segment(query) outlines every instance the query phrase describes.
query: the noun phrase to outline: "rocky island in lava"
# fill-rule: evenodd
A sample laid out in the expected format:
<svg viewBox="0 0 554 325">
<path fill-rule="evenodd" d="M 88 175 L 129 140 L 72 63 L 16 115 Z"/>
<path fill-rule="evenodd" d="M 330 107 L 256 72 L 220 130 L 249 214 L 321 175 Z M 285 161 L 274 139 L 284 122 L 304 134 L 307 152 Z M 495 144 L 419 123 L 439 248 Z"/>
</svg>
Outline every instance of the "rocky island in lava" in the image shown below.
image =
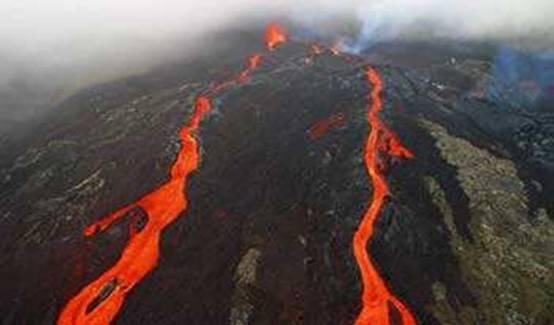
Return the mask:
<svg viewBox="0 0 554 325">
<path fill-rule="evenodd" d="M 164 66 L 141 75 L 87 88 L 65 100 L 27 136 L 2 140 L 0 168 L 0 324 L 197 324 L 201 325 L 292 324 L 410 325 L 415 324 L 552 324 L 554 320 L 554 145 L 554 75 L 536 79 L 532 70 L 554 70 L 554 62 L 488 44 L 382 43 L 356 55 L 288 33 L 285 27 L 271 23 L 258 41 L 228 53 L 215 52 L 198 61 Z M 528 77 L 521 81 L 505 70 L 506 60 L 524 60 Z"/>
</svg>

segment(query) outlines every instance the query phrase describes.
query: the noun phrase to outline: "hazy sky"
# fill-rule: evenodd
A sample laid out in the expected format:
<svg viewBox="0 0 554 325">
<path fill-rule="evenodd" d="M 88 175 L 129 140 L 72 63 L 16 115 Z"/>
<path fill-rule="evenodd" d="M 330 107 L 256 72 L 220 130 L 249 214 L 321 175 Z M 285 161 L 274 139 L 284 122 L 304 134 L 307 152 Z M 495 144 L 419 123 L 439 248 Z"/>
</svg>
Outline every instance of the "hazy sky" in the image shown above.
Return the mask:
<svg viewBox="0 0 554 325">
<path fill-rule="evenodd" d="M 440 30 L 475 37 L 482 35 L 511 33 L 524 34 L 540 30 L 549 31 L 554 25 L 551 18 L 554 2 L 550 0 L 415 0 L 280 0 L 202 0 L 198 1 L 182 0 L 86 0 L 19 0 L 6 2 L 0 7 L 1 23 L 0 35 L 19 45 L 37 41 L 37 46 L 56 39 L 69 39 L 86 35 L 103 36 L 113 33 L 149 37 L 157 37 L 165 33 L 197 33 L 211 30 L 245 17 L 261 17 L 275 15 L 288 15 L 300 20 L 308 21 L 342 11 L 354 12 L 357 19 L 368 21 L 381 21 L 392 26 L 400 27 L 422 20 L 429 20 Z"/>
<path fill-rule="evenodd" d="M 552 46 L 554 23 L 554 0 L 323 0 L 199 0 L 147 0 L 6 0 L 0 7 L 0 61 L 0 100 L 14 80 L 22 80 L 33 87 L 43 82 L 57 84 L 62 87 L 71 82 L 84 84 L 101 80 L 107 76 L 93 77 L 104 72 L 116 73 L 115 67 L 130 71 L 170 56 L 187 56 L 203 44 L 202 36 L 215 31 L 255 21 L 263 21 L 276 17 L 285 17 L 315 32 L 336 16 L 348 17 L 361 29 L 357 45 L 364 45 L 366 40 L 412 36 L 433 35 L 472 39 L 496 38 L 548 40 Z M 52 76 L 65 74 L 71 77 L 54 80 Z"/>
<path fill-rule="evenodd" d="M 0 8 L 0 39 L 0 59 L 8 57 L 10 61 L 42 61 L 46 63 L 76 63 L 112 53 L 119 53 L 124 45 L 151 47 L 153 51 L 162 42 L 167 42 L 177 38 L 191 38 L 252 19 L 264 20 L 276 16 L 284 16 L 316 29 L 321 20 L 330 19 L 336 15 L 350 15 L 354 21 L 361 23 L 364 37 L 385 37 L 392 38 L 424 26 L 434 34 L 478 39 L 483 37 L 536 38 L 552 38 L 554 27 L 554 0 L 319 0 L 198 0 L 85 0 L 18 0 L 4 2 Z M 191 52 L 196 46 L 195 42 L 190 42 Z"/>
</svg>

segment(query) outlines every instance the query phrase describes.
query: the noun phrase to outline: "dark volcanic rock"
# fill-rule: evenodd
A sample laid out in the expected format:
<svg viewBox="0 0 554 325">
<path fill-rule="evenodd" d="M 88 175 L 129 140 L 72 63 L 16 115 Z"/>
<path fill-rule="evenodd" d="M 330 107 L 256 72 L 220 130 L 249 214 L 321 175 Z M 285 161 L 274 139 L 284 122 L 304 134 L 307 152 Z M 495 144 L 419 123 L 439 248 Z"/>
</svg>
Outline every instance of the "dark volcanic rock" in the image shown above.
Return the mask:
<svg viewBox="0 0 554 325">
<path fill-rule="evenodd" d="M 307 48 L 291 42 L 270 55 L 248 83 L 233 87 L 215 98 L 215 111 L 203 122 L 199 137 L 202 149 L 201 167 L 191 178 L 187 189 L 190 205 L 187 211 L 163 233 L 159 266 L 130 293 L 115 324 L 351 324 L 358 311 L 360 286 L 357 268 L 351 252 L 351 239 L 372 192 L 361 156 L 368 128 L 365 118 L 368 88 L 364 80 L 363 67 L 327 53 L 306 63 Z M 553 115 L 547 111 L 533 112 L 507 108 L 500 103 L 484 99 L 477 93 L 482 82 L 491 76 L 487 58 L 467 56 L 411 67 L 378 65 L 386 83 L 384 118 L 416 156 L 413 160 L 394 164 L 389 177 L 393 194 L 379 218 L 375 240 L 368 247 L 393 291 L 413 310 L 421 324 L 548 324 L 553 322 L 554 288 L 552 279 L 554 235 L 552 190 L 554 186 Z M 116 261 L 128 236 L 128 224 L 138 219 L 129 216 L 104 233 L 88 240 L 81 235 L 82 228 L 106 213 L 133 201 L 162 182 L 179 146 L 177 131 L 190 112 L 193 100 L 213 79 L 223 79 L 238 68 L 232 57 L 226 62 L 212 62 L 208 65 L 166 68 L 146 75 L 91 88 L 65 101 L 58 114 L 23 141 L 4 145 L 5 158 L 0 165 L 0 259 L 2 324 L 53 324 L 64 302 Z M 340 112 L 346 117 L 344 123 L 327 131 L 322 138 L 313 139 L 308 132 L 314 123 Z"/>
</svg>

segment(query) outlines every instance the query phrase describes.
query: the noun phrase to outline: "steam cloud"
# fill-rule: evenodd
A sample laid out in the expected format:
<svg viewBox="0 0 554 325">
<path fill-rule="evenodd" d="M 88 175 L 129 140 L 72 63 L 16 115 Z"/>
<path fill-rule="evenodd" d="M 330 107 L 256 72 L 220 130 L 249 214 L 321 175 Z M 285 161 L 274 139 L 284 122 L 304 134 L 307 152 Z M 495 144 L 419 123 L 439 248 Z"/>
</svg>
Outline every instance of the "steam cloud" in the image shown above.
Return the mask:
<svg viewBox="0 0 554 325">
<path fill-rule="evenodd" d="M 60 98 L 85 85 L 143 71 L 160 62 L 196 54 L 201 51 L 205 35 L 231 27 L 257 23 L 277 17 L 288 19 L 313 33 L 341 36 L 341 28 L 334 30 L 338 16 L 350 25 L 349 43 L 354 50 L 361 50 L 373 41 L 407 38 L 445 37 L 470 40 L 527 40 L 540 43 L 544 47 L 554 47 L 554 20 L 549 17 L 554 11 L 554 0 L 457 0 L 453 1 L 437 0 L 305 0 L 202 0 L 198 1 L 180 0 L 93 0 L 51 0 L 47 1 L 19 0 L 3 4 L 0 10 L 0 37 L 2 41 L 0 48 L 0 121 L 8 116 L 24 116 L 34 108 L 44 104 L 44 99 L 22 103 L 20 98 L 46 98 L 50 101 Z"/>
</svg>

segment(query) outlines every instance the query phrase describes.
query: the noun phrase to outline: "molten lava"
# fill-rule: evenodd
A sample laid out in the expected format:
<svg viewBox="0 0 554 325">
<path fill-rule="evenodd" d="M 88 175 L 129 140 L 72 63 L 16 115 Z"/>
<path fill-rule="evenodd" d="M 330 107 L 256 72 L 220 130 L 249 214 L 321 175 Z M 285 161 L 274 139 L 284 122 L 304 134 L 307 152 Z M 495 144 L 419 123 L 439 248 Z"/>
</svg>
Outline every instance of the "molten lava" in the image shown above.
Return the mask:
<svg viewBox="0 0 554 325">
<path fill-rule="evenodd" d="M 272 23 L 267 26 L 265 33 L 265 42 L 269 50 L 273 50 L 279 45 L 287 41 L 288 35 L 287 37 L 287 32 L 283 27 L 276 23 Z"/>
<path fill-rule="evenodd" d="M 160 252 L 159 242 L 162 231 L 186 211 L 188 203 L 185 191 L 189 175 L 198 168 L 200 162 L 199 145 L 196 137 L 202 120 L 212 109 L 212 97 L 237 83 L 247 83 L 254 70 L 260 66 L 263 56 L 258 53 L 249 57 L 246 68 L 230 80 L 213 84 L 202 94 L 196 98 L 193 111 L 189 119 L 179 132 L 181 147 L 169 171 L 168 180 L 136 201 L 106 216 L 84 229 L 84 235 L 89 237 L 107 229 L 118 220 L 128 215 L 132 217 L 129 229 L 129 239 L 118 261 L 95 280 L 84 287 L 66 304 L 58 318 L 57 325 L 105 325 L 110 323 L 117 315 L 128 293 L 150 272 L 157 266 Z M 408 309 L 388 289 L 367 252 L 367 245 L 373 234 L 375 224 L 385 200 L 389 194 L 389 188 L 384 175 L 392 157 L 409 158 L 413 156 L 379 117 L 382 106 L 381 94 L 383 86 L 380 76 L 376 70 L 369 68 L 366 73 L 368 82 L 372 89 L 369 98 L 371 102 L 368 108 L 367 119 L 371 128 L 364 152 L 364 161 L 373 186 L 372 198 L 353 239 L 354 254 L 360 269 L 363 284 L 362 309 L 356 321 L 356 325 L 391 325 L 390 308 L 394 308 L 400 316 L 402 325 L 412 325 L 416 322 Z M 307 131 L 313 139 L 321 138 L 330 128 L 339 127 L 346 122 L 343 113 L 337 113 L 328 118 L 318 122 Z M 286 30 L 277 24 L 270 24 L 265 31 L 265 42 L 268 49 L 272 50 L 287 40 Z M 315 44 L 311 49 L 314 56 L 322 53 L 322 49 Z M 342 55 L 336 46 L 329 50 L 336 55 Z"/>
<path fill-rule="evenodd" d="M 339 112 L 332 115 L 328 117 L 318 121 L 307 131 L 309 135 L 312 140 L 316 140 L 323 137 L 326 133 L 327 134 L 331 129 L 343 127 L 346 123 L 346 119 L 344 114 Z"/>
<path fill-rule="evenodd" d="M 128 242 L 116 264 L 91 283 L 84 288 L 66 305 L 58 319 L 58 325 L 75 324 L 91 325 L 100 324 L 109 324 L 117 314 L 128 292 L 157 265 L 159 254 L 159 241 L 162 230 L 176 219 L 187 207 L 187 199 L 183 189 L 186 185 L 189 174 L 197 169 L 199 162 L 198 143 L 195 136 L 201 120 L 211 109 L 210 100 L 206 97 L 201 96 L 196 99 L 194 110 L 187 124 L 180 129 L 181 148 L 176 159 L 171 168 L 169 180 L 153 191 L 147 194 L 135 202 L 101 219 L 84 230 L 85 236 L 90 236 L 109 227 L 115 221 L 125 215 L 133 209 L 143 209 L 148 218 L 143 229 L 131 231 Z"/>
<path fill-rule="evenodd" d="M 247 68 L 240 73 L 238 77 L 238 81 L 241 83 L 244 83 L 248 81 L 249 77 L 253 70 L 254 70 L 261 64 L 262 56 L 259 54 L 255 54 L 251 56 L 250 56 L 248 60 L 248 64 Z"/>
<path fill-rule="evenodd" d="M 188 203 L 185 192 L 188 176 L 198 168 L 200 159 L 196 135 L 203 117 L 212 110 L 211 97 L 237 83 L 244 83 L 248 81 L 252 72 L 261 64 L 262 56 L 257 53 L 249 57 L 246 68 L 231 80 L 212 85 L 205 93 L 196 98 L 193 112 L 188 121 L 179 131 L 181 148 L 169 172 L 169 178 L 165 183 L 136 201 L 104 217 L 84 229 L 84 235 L 89 237 L 110 227 L 113 223 L 129 214 L 138 215 L 133 220 L 129 230 L 129 239 L 118 261 L 94 281 L 86 286 L 65 305 L 58 319 L 57 325 L 105 325 L 110 323 L 118 313 L 129 291 L 157 266 L 159 255 L 159 243 L 161 232 L 187 209 Z M 140 218 L 138 211 L 142 211 L 145 218 Z"/>
<path fill-rule="evenodd" d="M 395 308 L 401 318 L 401 325 L 412 325 L 416 323 L 414 318 L 406 306 L 392 294 L 379 274 L 374 263 L 369 256 L 367 250 L 367 245 L 374 232 L 374 226 L 386 199 L 389 194 L 389 188 L 384 175 L 392 157 L 405 158 L 410 158 L 414 155 L 403 146 L 397 137 L 384 123 L 379 116 L 383 106 L 381 95 L 383 83 L 377 71 L 369 67 L 366 73 L 367 80 L 372 89 L 369 96 L 370 104 L 368 108 L 367 119 L 371 129 L 368 136 L 364 152 L 364 161 L 373 186 L 373 194 L 353 239 L 353 247 L 355 258 L 359 266 L 363 284 L 362 301 L 362 309 L 355 323 L 357 325 L 391 325 L 390 308 Z"/>
</svg>

